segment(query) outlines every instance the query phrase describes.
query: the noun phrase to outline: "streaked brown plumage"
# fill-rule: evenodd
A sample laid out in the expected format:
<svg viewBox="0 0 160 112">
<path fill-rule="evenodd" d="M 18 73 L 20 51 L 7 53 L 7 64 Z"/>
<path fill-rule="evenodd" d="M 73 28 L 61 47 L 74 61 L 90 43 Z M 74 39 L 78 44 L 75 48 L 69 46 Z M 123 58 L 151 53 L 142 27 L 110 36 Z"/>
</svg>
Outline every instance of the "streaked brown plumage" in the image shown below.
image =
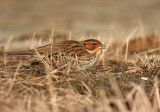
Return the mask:
<svg viewBox="0 0 160 112">
<path fill-rule="evenodd" d="M 89 68 L 94 65 L 97 60 L 97 52 L 100 50 L 105 48 L 105 46 L 99 41 L 95 39 L 89 39 L 87 40 L 81 41 L 69 40 L 58 42 L 53 44 L 49 44 L 41 47 L 36 48 L 36 49 L 37 50 L 33 49 L 27 51 L 17 52 L 7 52 L 8 55 L 35 55 L 37 54 L 36 51 L 45 59 L 43 60 L 50 60 L 51 57 L 54 61 L 52 62 L 58 63 L 61 65 L 63 65 L 69 62 L 71 62 L 71 65 L 76 68 L 79 69 L 85 69 Z"/>
</svg>

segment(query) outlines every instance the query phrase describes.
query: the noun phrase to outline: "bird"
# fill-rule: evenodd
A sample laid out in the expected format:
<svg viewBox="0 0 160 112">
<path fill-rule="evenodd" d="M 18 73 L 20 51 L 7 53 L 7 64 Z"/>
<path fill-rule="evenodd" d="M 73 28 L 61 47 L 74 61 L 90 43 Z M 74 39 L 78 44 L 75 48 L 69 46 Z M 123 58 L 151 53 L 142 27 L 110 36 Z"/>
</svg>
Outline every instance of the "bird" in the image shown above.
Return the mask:
<svg viewBox="0 0 160 112">
<path fill-rule="evenodd" d="M 84 70 L 89 68 L 93 66 L 96 62 L 98 58 L 98 52 L 107 47 L 98 40 L 96 39 L 89 39 L 81 41 L 80 41 L 72 40 L 68 40 L 57 42 L 55 43 L 42 46 L 35 49 L 31 49 L 26 51 L 8 52 L 5 53 L 8 55 L 32 55 L 34 56 L 38 54 L 42 57 L 42 59 L 46 61 L 46 62 L 50 62 L 51 59 L 53 64 L 59 67 L 65 64 L 70 63 L 71 67 L 78 70 Z M 34 63 L 35 62 L 31 63 L 34 64 Z"/>
</svg>

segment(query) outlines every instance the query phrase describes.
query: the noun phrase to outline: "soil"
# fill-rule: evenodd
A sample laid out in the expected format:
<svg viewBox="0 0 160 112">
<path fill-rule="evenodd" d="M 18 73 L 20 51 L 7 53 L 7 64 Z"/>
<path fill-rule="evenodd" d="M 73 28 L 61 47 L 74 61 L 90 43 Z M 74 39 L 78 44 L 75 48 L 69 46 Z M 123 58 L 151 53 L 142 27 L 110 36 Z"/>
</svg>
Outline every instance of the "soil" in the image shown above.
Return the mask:
<svg viewBox="0 0 160 112">
<path fill-rule="evenodd" d="M 0 9 L 1 9 L 0 13 L 0 34 L 1 34 L 0 38 L 5 37 L 10 37 L 11 35 L 15 36 L 16 35 L 25 34 L 46 29 L 50 29 L 66 31 L 79 34 L 88 32 L 90 33 L 99 32 L 97 33 L 106 32 L 107 34 L 118 33 L 118 35 L 127 33 L 131 31 L 136 27 L 138 27 L 143 31 L 139 34 L 145 33 L 149 33 L 159 29 L 160 24 L 159 20 L 160 20 L 160 0 L 136 0 L 132 1 L 126 0 L 102 0 L 98 1 L 84 0 L 77 1 L 73 0 L 62 1 L 56 0 L 52 1 L 48 0 L 22 0 L 24 1 L 16 0 L 1 0 Z M 121 38 L 120 36 L 117 37 Z"/>
</svg>

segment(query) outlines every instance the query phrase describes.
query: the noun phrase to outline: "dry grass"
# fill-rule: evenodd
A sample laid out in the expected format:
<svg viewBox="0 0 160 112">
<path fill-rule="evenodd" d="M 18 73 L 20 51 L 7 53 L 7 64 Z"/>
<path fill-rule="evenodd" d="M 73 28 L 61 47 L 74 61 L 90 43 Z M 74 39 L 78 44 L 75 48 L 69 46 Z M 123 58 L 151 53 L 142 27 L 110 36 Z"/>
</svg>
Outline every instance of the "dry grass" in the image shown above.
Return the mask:
<svg viewBox="0 0 160 112">
<path fill-rule="evenodd" d="M 160 39 L 155 34 L 154 37 L 151 35 L 144 38 L 145 45 L 143 44 L 143 48 L 138 48 L 131 47 L 135 42 L 137 43 L 140 38 L 136 38 L 130 41 L 130 39 L 136 31 L 136 28 L 128 37 L 127 41 L 121 43 L 113 40 L 106 42 L 104 40 L 104 44 L 106 44 L 107 48 L 102 54 L 97 64 L 93 68 L 86 71 L 73 71 L 71 72 L 67 71 L 65 72 L 61 70 L 69 65 L 62 66 L 56 69 L 53 69 L 50 64 L 46 63 L 37 52 L 38 59 L 45 63 L 41 65 L 30 65 L 30 61 L 31 61 L 35 58 L 31 56 L 21 57 L 23 56 L 7 56 L 1 53 L 0 58 L 0 67 L 1 65 L 0 74 L 0 112 L 45 112 L 94 112 L 92 111 L 99 112 L 155 112 L 160 111 L 159 84 L 159 67 L 160 67 L 158 54 L 160 49 L 158 47 L 157 41 L 156 41 L 157 47 L 154 43 L 150 44 L 150 49 L 146 49 L 148 45 L 148 40 L 154 42 L 155 39 Z M 8 41 L 0 44 L 2 51 L 8 50 L 13 38 L 10 38 Z M 53 35 L 57 35 L 52 32 L 49 37 L 50 42 L 54 40 L 59 40 Z M 43 40 L 42 38 L 38 38 L 38 44 L 41 45 Z M 32 42 L 37 38 L 35 35 L 31 38 Z M 69 32 L 69 38 L 72 39 L 72 34 Z M 138 49 L 138 53 L 132 53 L 137 50 Z M 100 41 L 104 38 L 100 36 Z M 145 52 L 142 50 L 147 50 Z M 31 46 L 26 47 L 30 48 Z"/>
</svg>

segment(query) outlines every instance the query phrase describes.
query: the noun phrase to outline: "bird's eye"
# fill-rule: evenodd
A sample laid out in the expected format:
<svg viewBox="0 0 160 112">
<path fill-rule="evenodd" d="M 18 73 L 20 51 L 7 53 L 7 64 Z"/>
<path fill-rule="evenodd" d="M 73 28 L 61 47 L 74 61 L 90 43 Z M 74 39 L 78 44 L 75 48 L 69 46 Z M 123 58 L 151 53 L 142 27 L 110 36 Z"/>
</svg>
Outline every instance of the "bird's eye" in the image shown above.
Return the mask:
<svg viewBox="0 0 160 112">
<path fill-rule="evenodd" d="M 94 46 L 97 44 L 93 43 L 91 44 Z"/>
</svg>

